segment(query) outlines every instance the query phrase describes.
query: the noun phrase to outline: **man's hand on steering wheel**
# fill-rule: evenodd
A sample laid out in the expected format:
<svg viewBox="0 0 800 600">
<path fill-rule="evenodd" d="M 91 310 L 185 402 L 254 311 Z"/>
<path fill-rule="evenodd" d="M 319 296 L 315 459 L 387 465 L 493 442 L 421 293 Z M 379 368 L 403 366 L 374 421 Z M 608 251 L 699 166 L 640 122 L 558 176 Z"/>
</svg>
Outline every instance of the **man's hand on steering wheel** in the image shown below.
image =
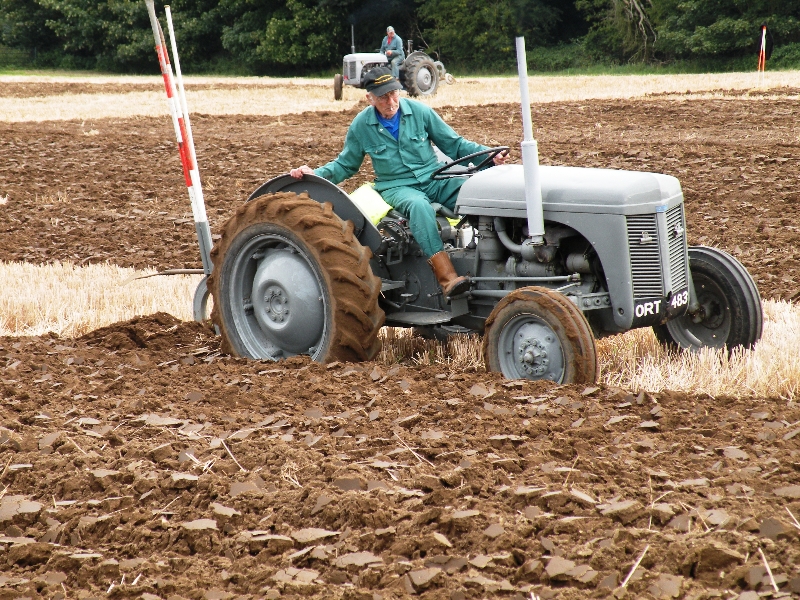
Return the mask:
<svg viewBox="0 0 800 600">
<path fill-rule="evenodd" d="M 493 157 L 493 161 L 494 165 L 501 165 L 505 164 L 508 155 L 510 150 L 506 149 Z"/>
<path fill-rule="evenodd" d="M 478 171 L 491 162 L 496 165 L 505 164 L 505 160 L 509 150 L 508 146 L 498 146 L 479 151 L 465 156 L 445 164 L 434 170 L 430 177 L 434 180 L 440 180 L 471 175 Z M 456 171 L 449 171 L 452 167 L 466 163 L 480 156 L 486 156 L 476 164 L 470 164 L 467 166 L 462 166 L 460 170 Z"/>
</svg>

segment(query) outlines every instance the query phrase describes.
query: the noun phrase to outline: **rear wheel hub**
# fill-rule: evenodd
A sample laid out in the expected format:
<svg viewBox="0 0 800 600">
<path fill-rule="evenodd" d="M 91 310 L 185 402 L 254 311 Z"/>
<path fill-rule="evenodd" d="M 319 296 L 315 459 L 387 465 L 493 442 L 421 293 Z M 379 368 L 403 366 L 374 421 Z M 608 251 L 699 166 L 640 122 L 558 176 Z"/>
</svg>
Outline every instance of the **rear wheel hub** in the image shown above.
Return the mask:
<svg viewBox="0 0 800 600">
<path fill-rule="evenodd" d="M 308 352 L 311 347 L 317 345 L 325 324 L 324 306 L 321 299 L 322 293 L 315 275 L 308 262 L 295 252 L 288 249 L 272 249 L 260 260 L 253 282 L 251 297 L 254 315 L 262 331 L 280 348 L 291 353 Z"/>
<path fill-rule="evenodd" d="M 417 79 L 417 84 L 420 90 L 427 90 L 431 88 L 432 82 L 432 75 L 427 69 L 423 68 L 418 71 L 416 79 Z"/>
</svg>

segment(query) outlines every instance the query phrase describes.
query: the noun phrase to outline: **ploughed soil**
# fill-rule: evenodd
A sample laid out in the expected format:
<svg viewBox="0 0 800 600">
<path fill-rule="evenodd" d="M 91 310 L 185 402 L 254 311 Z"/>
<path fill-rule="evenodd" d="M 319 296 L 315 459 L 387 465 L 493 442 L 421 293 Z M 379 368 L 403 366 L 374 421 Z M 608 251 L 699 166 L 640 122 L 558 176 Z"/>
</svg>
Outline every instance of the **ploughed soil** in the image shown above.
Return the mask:
<svg viewBox="0 0 800 600">
<path fill-rule="evenodd" d="M 503 380 L 497 375 L 435 366 L 313 363 L 302 357 L 275 364 L 223 356 L 210 328 L 159 313 L 103 328 L 80 338 L 0 338 L 0 598 L 339 598 L 496 598 L 752 598 L 800 596 L 800 437 L 800 407 L 791 400 L 772 398 L 733 398 Z M 677 175 L 684 185 L 691 242 L 719 246 L 739 257 L 756 277 L 764 297 L 795 298 L 800 290 L 795 278 L 797 134 L 790 97 L 770 99 L 599 101 L 533 107 L 543 163 L 655 170 Z M 0 123 L 0 259 L 36 262 L 67 260 L 162 268 L 200 266 L 169 118 L 87 122 Z M 303 162 L 316 165 L 336 155 L 352 112 L 260 118 L 194 116 L 193 121 L 213 232 L 261 181 Z M 482 143 L 518 146 L 519 110 L 512 104 L 440 111 L 457 130 Z M 367 179 L 366 166 L 348 189 Z"/>
<path fill-rule="evenodd" d="M 797 89 L 770 98 L 724 97 L 715 100 L 654 98 L 638 101 L 612 100 L 533 105 L 533 115 L 542 163 L 657 171 L 679 177 L 684 189 L 690 243 L 718 246 L 737 256 L 756 279 L 763 297 L 793 299 L 800 296 L 798 228 L 800 208 L 797 180 L 800 134 L 794 113 Z M 61 121 L 0 124 L 0 198 L 8 197 L 0 212 L 0 259 L 39 262 L 68 259 L 80 263 L 109 261 L 123 266 L 171 268 L 200 266 L 193 222 L 169 115 L 160 118 L 105 119 L 92 122 Z M 303 163 L 318 167 L 341 151 L 346 128 L 356 111 L 308 113 L 275 117 L 192 115 L 192 123 L 209 219 L 214 232 L 260 183 Z M 519 160 L 520 110 L 516 104 L 442 109 L 441 114 L 460 133 L 480 143 L 512 146 L 512 160 Z M 367 159 L 359 174 L 344 185 L 350 191 L 372 175 Z"/>
</svg>

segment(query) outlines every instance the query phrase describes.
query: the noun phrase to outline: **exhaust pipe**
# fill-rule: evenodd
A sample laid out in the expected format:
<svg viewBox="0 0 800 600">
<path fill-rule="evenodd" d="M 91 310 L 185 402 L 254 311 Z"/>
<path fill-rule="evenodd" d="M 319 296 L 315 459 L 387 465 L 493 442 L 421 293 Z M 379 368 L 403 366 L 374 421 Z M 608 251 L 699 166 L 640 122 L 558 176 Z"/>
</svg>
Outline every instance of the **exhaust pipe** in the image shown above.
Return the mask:
<svg viewBox="0 0 800 600">
<path fill-rule="evenodd" d="M 539 168 L 538 145 L 533 137 L 527 73 L 525 43 L 524 36 L 516 37 L 516 46 L 519 82 L 520 86 L 524 138 L 521 144 L 527 216 L 529 237 L 522 244 L 522 256 L 527 260 L 533 260 L 535 255 L 535 247 L 544 245 L 544 226 L 541 187 Z"/>
</svg>

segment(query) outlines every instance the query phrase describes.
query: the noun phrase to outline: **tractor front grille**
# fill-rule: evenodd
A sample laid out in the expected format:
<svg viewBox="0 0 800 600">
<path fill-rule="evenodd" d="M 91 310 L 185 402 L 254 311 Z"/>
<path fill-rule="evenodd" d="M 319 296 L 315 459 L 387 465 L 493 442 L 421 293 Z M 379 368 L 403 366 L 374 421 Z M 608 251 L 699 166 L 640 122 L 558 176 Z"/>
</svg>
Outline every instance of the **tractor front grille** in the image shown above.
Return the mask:
<svg viewBox="0 0 800 600">
<path fill-rule="evenodd" d="M 683 204 L 671 208 L 667 213 L 666 218 L 669 254 L 669 265 L 671 284 L 671 289 L 675 294 L 687 287 L 687 272 L 685 254 L 685 242 L 686 238 Z"/>
<path fill-rule="evenodd" d="M 656 214 L 632 215 L 627 217 L 627 233 L 630 252 L 632 281 L 634 297 L 639 298 L 647 298 L 662 297 L 664 293 L 659 239 Z"/>
<path fill-rule="evenodd" d="M 356 65 L 356 61 L 350 61 L 347 65 L 347 67 L 348 79 L 352 81 L 356 79 L 356 71 L 357 67 Z"/>
</svg>

